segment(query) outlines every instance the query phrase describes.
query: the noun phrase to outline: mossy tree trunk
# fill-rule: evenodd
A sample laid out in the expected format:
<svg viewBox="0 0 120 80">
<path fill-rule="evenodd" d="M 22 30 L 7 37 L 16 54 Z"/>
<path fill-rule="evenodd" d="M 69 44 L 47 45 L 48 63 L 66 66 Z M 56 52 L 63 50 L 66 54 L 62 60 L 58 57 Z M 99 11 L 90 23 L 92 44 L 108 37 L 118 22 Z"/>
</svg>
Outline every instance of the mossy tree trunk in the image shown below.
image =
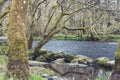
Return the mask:
<svg viewBox="0 0 120 80">
<path fill-rule="evenodd" d="M 109 79 L 110 80 L 120 80 L 120 40 L 119 40 L 117 49 L 115 53 L 115 64 L 111 75 Z"/>
<path fill-rule="evenodd" d="M 28 47 L 26 35 L 26 24 L 25 26 L 27 12 L 28 2 L 28 0 L 12 0 L 12 3 L 9 16 L 8 23 L 8 42 L 9 40 L 8 45 L 9 49 L 8 56 L 8 77 L 13 77 L 18 79 L 19 80 L 28 80 L 29 74 L 28 59 Z"/>
</svg>

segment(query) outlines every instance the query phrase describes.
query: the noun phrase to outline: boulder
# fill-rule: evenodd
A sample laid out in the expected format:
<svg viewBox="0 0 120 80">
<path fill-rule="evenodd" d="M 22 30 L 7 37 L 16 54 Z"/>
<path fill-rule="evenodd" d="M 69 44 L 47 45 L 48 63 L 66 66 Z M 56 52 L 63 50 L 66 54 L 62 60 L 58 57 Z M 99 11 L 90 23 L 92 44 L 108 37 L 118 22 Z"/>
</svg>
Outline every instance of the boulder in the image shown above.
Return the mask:
<svg viewBox="0 0 120 80">
<path fill-rule="evenodd" d="M 47 54 L 49 52 L 45 49 L 40 49 L 38 53 L 33 53 L 28 56 L 30 56 L 30 60 L 36 60 L 37 58 L 37 57 Z"/>
<path fill-rule="evenodd" d="M 69 54 L 64 54 L 64 61 L 67 63 L 71 63 L 71 62 L 75 57 L 75 55 Z"/>
<path fill-rule="evenodd" d="M 99 57 L 101 58 L 96 58 L 94 61 L 96 64 L 103 65 L 107 63 L 107 62 L 111 60 L 107 57 Z"/>
<path fill-rule="evenodd" d="M 60 64 L 65 63 L 64 58 L 59 58 L 61 59 L 56 59 L 56 60 L 51 62 L 51 63 Z"/>
<path fill-rule="evenodd" d="M 111 60 L 107 57 L 100 57 L 102 58 L 98 58 L 93 61 L 95 62 L 93 62 L 96 67 L 100 67 L 107 70 L 112 70 L 112 69 L 114 65 L 114 61 L 109 61 Z"/>
<path fill-rule="evenodd" d="M 91 64 L 93 61 L 93 59 L 86 56 L 80 55 L 78 55 L 75 57 L 74 58 L 71 62 L 71 63 L 75 63 L 82 64 L 91 65 Z"/>
<path fill-rule="evenodd" d="M 40 49 L 39 52 L 41 55 L 47 54 L 49 52 L 45 49 Z"/>
<path fill-rule="evenodd" d="M 53 53 L 49 51 L 43 53 L 38 57 L 36 59 L 37 61 L 44 62 L 48 62 L 49 63 L 58 59 L 60 59 L 64 58 L 64 62 L 66 63 L 70 63 L 74 58 L 76 56 L 69 54 L 65 54 L 62 52 Z"/>
</svg>

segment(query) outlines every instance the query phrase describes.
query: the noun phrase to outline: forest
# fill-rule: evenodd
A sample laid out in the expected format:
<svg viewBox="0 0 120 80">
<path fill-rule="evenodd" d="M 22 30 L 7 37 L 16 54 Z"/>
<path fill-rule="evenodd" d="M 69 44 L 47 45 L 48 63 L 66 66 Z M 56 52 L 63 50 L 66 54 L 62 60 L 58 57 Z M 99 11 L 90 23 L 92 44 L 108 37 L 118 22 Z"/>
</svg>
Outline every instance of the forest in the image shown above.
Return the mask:
<svg viewBox="0 0 120 80">
<path fill-rule="evenodd" d="M 0 0 L 0 80 L 120 80 L 120 0 Z"/>
</svg>

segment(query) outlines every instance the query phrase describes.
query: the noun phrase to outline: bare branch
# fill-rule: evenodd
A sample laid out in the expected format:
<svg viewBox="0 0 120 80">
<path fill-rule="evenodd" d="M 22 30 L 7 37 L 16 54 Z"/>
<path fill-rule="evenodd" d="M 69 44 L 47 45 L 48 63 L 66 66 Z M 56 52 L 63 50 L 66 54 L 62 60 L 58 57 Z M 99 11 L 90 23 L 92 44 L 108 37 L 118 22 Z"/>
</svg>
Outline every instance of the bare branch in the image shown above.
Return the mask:
<svg viewBox="0 0 120 80">
<path fill-rule="evenodd" d="M 9 8 L 7 8 L 7 9 L 3 11 L 0 15 L 0 19 L 1 19 L 9 13 Z"/>
<path fill-rule="evenodd" d="M 62 28 L 70 31 L 82 30 L 88 29 L 88 27 L 82 27 L 74 29 L 71 29 L 65 26 Z"/>
</svg>

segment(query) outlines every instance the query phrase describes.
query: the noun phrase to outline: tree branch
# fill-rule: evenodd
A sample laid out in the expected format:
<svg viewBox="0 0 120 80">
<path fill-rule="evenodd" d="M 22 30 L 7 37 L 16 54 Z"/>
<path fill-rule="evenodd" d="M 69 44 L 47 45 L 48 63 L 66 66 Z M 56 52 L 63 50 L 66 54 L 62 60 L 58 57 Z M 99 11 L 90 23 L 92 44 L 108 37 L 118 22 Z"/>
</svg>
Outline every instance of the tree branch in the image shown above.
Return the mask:
<svg viewBox="0 0 120 80">
<path fill-rule="evenodd" d="M 84 30 L 88 28 L 89 27 L 82 27 L 74 29 L 71 29 L 65 26 L 62 28 L 70 31 L 82 30 Z"/>
<path fill-rule="evenodd" d="M 3 11 L 0 15 L 0 19 L 1 19 L 9 13 L 9 8 L 7 8 L 7 9 Z"/>
</svg>

